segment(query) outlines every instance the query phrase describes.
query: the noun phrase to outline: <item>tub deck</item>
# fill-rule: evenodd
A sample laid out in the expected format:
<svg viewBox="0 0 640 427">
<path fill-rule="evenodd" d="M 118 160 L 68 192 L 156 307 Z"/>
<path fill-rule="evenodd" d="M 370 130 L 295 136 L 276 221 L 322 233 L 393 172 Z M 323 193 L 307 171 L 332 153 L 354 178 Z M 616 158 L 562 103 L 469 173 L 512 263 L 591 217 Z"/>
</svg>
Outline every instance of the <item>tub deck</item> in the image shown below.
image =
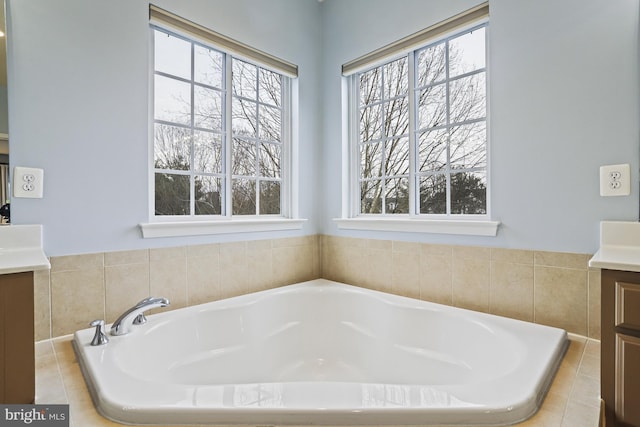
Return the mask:
<svg viewBox="0 0 640 427">
<path fill-rule="evenodd" d="M 504 425 L 519 422 L 537 412 L 569 342 L 563 330 L 372 291 L 321 279 L 150 316 L 149 322 L 125 336 L 113 337 L 107 346 L 88 346 L 93 333 L 91 329 L 75 332 L 74 344 L 89 387 L 97 407 L 104 416 L 120 422 L 140 424 L 408 425 Z"/>
</svg>

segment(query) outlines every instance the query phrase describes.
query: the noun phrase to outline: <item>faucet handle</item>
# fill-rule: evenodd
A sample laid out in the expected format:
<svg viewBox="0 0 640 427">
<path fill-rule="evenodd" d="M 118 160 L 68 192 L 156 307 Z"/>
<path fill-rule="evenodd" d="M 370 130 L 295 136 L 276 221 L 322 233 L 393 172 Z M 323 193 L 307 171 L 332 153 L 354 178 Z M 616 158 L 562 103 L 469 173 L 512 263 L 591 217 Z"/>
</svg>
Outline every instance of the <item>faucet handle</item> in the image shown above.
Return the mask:
<svg viewBox="0 0 640 427">
<path fill-rule="evenodd" d="M 105 327 L 105 321 L 101 319 L 98 319 L 91 322 L 89 325 L 96 328 L 94 336 L 91 342 L 91 346 L 97 346 L 107 344 L 109 341 L 104 329 Z"/>
</svg>

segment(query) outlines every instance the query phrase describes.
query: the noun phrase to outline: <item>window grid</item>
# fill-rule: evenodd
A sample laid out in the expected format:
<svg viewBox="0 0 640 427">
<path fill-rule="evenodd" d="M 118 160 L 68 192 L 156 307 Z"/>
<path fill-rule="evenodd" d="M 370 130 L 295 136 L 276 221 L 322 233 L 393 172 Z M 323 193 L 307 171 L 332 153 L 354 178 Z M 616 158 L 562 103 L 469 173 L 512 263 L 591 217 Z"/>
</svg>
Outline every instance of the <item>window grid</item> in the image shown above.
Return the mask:
<svg viewBox="0 0 640 427">
<path fill-rule="evenodd" d="M 359 139 L 358 150 L 360 158 L 359 167 L 359 187 L 361 194 L 360 210 L 370 213 L 409 213 L 408 197 L 401 199 L 398 192 L 409 187 L 409 127 L 392 114 L 395 110 L 392 105 L 401 104 L 400 110 L 407 112 L 400 115 L 408 115 L 409 95 L 408 87 L 403 90 L 402 86 L 393 93 L 391 85 L 396 81 L 389 76 L 393 71 L 395 66 L 400 68 L 399 72 L 408 67 L 406 58 L 401 58 L 390 63 L 382 65 L 360 75 L 358 95 L 361 102 L 363 98 L 362 87 L 362 79 L 379 79 L 380 83 L 374 92 L 378 92 L 373 101 L 359 105 Z M 374 138 L 369 138 L 369 122 L 363 130 L 362 124 L 368 113 L 373 114 L 378 111 L 373 133 Z M 379 162 L 377 173 L 372 169 L 363 168 L 363 155 L 366 163 L 371 156 L 379 152 Z M 393 159 L 389 156 L 400 146 L 400 159 Z M 372 200 L 368 200 L 367 195 L 372 189 L 377 195 Z M 402 150 L 402 145 L 406 145 L 406 149 Z M 361 138 L 364 132 L 365 138 Z M 395 194 L 391 192 L 396 189 Z M 406 167 L 401 166 L 406 163 Z"/>
<path fill-rule="evenodd" d="M 376 104 L 364 102 L 362 94 L 363 88 L 362 79 L 398 59 L 354 75 L 352 82 L 355 86 L 359 117 L 356 136 L 358 143 L 355 155 L 359 157 L 357 170 L 360 199 L 356 212 L 360 214 L 375 214 L 406 213 L 412 216 L 423 215 L 449 217 L 453 215 L 486 215 L 488 211 L 487 198 L 487 157 L 486 50 L 486 23 L 412 51 L 403 57 L 409 65 L 407 72 L 409 85 L 409 108 L 407 114 L 410 125 L 409 138 L 410 147 L 407 151 L 410 165 L 406 174 L 409 178 L 406 188 L 410 195 L 407 210 L 388 212 L 385 200 L 387 178 L 393 178 L 384 167 L 377 176 L 369 176 L 363 163 L 363 147 L 379 143 L 377 139 L 367 140 L 363 135 L 363 112 L 373 105 L 385 105 L 384 90 Z M 467 70 L 464 45 L 475 39 L 482 43 L 482 58 L 478 60 L 480 66 L 474 63 Z M 363 187 L 371 182 L 381 182 L 382 190 L 378 192 L 383 201 L 377 209 L 372 209 Z M 440 121 L 429 122 L 424 119 L 428 109 L 430 92 L 438 95 L 437 90 L 444 99 L 435 103 L 434 112 L 444 113 Z M 428 136 L 440 134 L 442 140 L 426 145 L 435 152 L 442 151 L 437 158 L 424 158 L 423 152 Z M 437 58 L 437 49 L 443 49 L 442 60 L 433 67 L 420 68 L 428 53 Z M 422 79 L 443 64 L 442 74 L 427 82 Z M 383 82 L 386 77 L 386 73 L 378 71 Z M 382 140 L 387 141 L 389 137 L 384 130 Z M 386 162 L 386 151 L 383 149 L 382 162 Z M 381 114 L 386 118 L 390 117 L 388 110 Z M 457 44 L 456 49 L 452 49 L 452 43 Z"/>
<path fill-rule="evenodd" d="M 266 90 L 260 83 L 263 75 L 275 75 L 276 73 L 248 64 L 241 60 L 233 59 L 234 62 L 244 64 L 244 67 L 251 67 L 255 69 L 256 75 L 252 89 L 255 93 L 255 97 L 249 97 L 237 94 L 234 85 L 233 94 L 233 99 L 253 106 L 253 113 L 255 117 L 255 127 L 254 136 L 245 134 L 232 129 L 233 149 L 243 143 L 250 143 L 254 151 L 252 173 L 236 173 L 232 168 L 232 179 L 235 184 L 244 180 L 254 184 L 252 186 L 255 191 L 255 208 L 251 211 L 240 211 L 239 214 L 254 215 L 267 215 L 280 214 L 282 210 L 281 198 L 277 206 L 273 203 L 269 203 L 269 198 L 264 196 L 261 190 L 270 188 L 277 189 L 277 195 L 281 191 L 282 185 L 280 165 L 282 164 L 283 140 L 283 120 L 284 115 L 282 90 L 280 96 L 271 103 L 264 101 L 262 95 Z M 262 137 L 263 127 L 268 128 L 267 122 L 263 120 L 263 116 L 268 116 L 264 111 L 272 109 L 277 111 L 280 125 L 276 132 L 272 132 L 268 135 L 276 138 Z M 274 176 L 268 176 L 263 171 L 266 156 L 278 167 L 272 171 Z M 282 76 L 279 77 L 279 86 L 283 86 Z M 237 79 L 233 78 L 233 83 L 235 86 Z M 233 120 L 233 106 L 232 108 L 232 122 Z M 271 154 L 275 152 L 275 157 Z"/>
<path fill-rule="evenodd" d="M 282 169 L 285 152 L 285 89 L 285 76 L 246 62 L 257 70 L 254 85 L 256 95 L 255 100 L 236 96 L 227 89 L 235 90 L 232 69 L 232 61 L 239 61 L 226 53 L 152 25 L 155 57 L 158 53 L 156 46 L 158 36 L 173 38 L 189 45 L 189 72 L 169 72 L 159 69 L 157 61 L 153 68 L 154 83 L 153 148 L 153 191 L 155 202 L 153 212 L 155 217 L 184 219 L 193 218 L 229 218 L 233 215 L 282 215 L 284 210 L 285 189 L 281 178 L 286 171 Z M 219 67 L 220 85 L 197 81 L 195 48 L 201 48 L 220 56 Z M 252 102 L 255 108 L 252 125 L 256 130 L 255 135 L 238 135 L 234 130 L 235 124 L 233 102 L 236 98 Z M 165 79 L 168 85 L 189 85 L 188 97 L 185 90 L 184 99 L 173 95 L 176 105 L 182 103 L 182 110 L 176 107 L 173 118 L 164 117 L 157 99 L 162 97 L 162 89 L 157 78 Z M 254 145 L 253 174 L 234 174 L 234 148 L 236 136 Z M 247 195 L 255 205 L 255 210 L 236 212 L 233 185 L 237 178 L 247 179 L 254 183 L 255 192 Z M 269 73 L 278 81 L 277 89 L 275 105 L 260 99 L 261 87 L 260 73 Z M 279 125 L 277 133 L 271 132 L 272 139 L 261 137 L 262 109 L 269 108 Z M 213 162 L 199 166 L 197 157 L 198 136 L 208 139 L 209 150 L 214 149 Z M 171 128 L 178 137 L 168 138 L 169 149 L 179 153 L 164 153 L 159 149 L 158 132 L 163 127 Z M 261 173 L 261 159 L 269 153 L 274 165 L 271 169 L 272 177 Z M 214 100 L 198 99 L 198 91 L 212 95 Z M 202 194 L 212 198 L 213 202 L 202 199 Z M 165 162 L 158 161 L 160 157 L 165 157 Z M 211 110 L 202 112 L 198 108 Z M 270 188 L 275 190 L 268 194 Z"/>
<path fill-rule="evenodd" d="M 444 175 L 446 184 L 446 215 L 452 215 L 451 175 L 455 173 L 463 173 L 486 172 L 486 167 L 476 167 L 452 169 L 451 165 L 452 161 L 451 156 L 451 138 L 449 130 L 454 126 L 460 126 L 469 125 L 486 122 L 486 114 L 484 117 L 467 120 L 456 121 L 451 118 L 451 83 L 458 81 L 477 75 L 486 74 L 486 67 L 481 68 L 451 77 L 450 74 L 450 40 L 460 37 L 462 34 L 458 34 L 420 49 L 415 53 L 417 54 L 435 45 L 442 44 L 445 46 L 445 78 L 430 84 L 422 86 L 418 86 L 414 89 L 414 93 L 444 84 L 446 88 L 446 100 L 445 104 L 446 108 L 446 120 L 444 125 L 421 128 L 417 129 L 414 133 L 416 142 L 419 138 L 418 135 L 422 132 L 443 130 L 447 130 L 446 157 L 447 160 L 444 167 L 444 171 L 422 171 L 416 170 L 414 184 L 416 188 L 420 188 L 419 182 L 421 178 Z M 478 27 L 468 32 L 472 32 L 482 27 Z M 417 203 L 420 204 L 419 193 Z M 413 66 L 418 68 L 418 63 Z M 414 122 L 417 128 L 418 123 Z"/>
</svg>

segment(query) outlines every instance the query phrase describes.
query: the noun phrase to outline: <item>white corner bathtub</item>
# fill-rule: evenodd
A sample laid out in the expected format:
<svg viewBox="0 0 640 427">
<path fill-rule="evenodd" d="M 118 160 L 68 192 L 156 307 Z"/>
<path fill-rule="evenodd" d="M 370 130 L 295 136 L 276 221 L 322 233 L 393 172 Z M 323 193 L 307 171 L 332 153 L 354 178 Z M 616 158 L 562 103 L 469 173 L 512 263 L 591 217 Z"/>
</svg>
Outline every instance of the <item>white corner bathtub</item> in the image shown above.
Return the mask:
<svg viewBox="0 0 640 427">
<path fill-rule="evenodd" d="M 111 336 L 108 345 L 90 347 L 94 329 L 76 331 L 73 344 L 98 411 L 111 420 L 132 424 L 357 425 L 510 425 L 533 415 L 541 403 L 569 342 L 563 330 L 401 297 L 320 279 L 150 316 L 149 321 L 123 336 Z"/>
</svg>

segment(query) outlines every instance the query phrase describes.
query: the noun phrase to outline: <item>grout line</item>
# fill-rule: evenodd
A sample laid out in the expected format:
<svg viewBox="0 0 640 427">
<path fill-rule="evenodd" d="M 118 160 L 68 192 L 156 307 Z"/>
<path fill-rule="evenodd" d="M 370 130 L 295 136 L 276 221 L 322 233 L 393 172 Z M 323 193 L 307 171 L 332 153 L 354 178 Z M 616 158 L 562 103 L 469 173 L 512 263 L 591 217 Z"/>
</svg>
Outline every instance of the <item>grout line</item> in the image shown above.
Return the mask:
<svg viewBox="0 0 640 427">
<path fill-rule="evenodd" d="M 582 362 L 586 352 L 587 344 L 589 338 L 585 337 L 586 339 L 584 343 L 583 342 L 582 352 L 578 361 L 575 372 L 572 378 L 572 382 L 571 387 L 567 401 L 563 412 L 561 421 L 561 425 L 564 425 L 565 419 L 567 415 L 570 403 L 574 400 L 574 392 L 576 388 L 576 384 Z"/>
<path fill-rule="evenodd" d="M 53 339 L 49 339 L 52 349 L 56 364 L 56 368 L 58 379 L 62 385 L 65 399 L 66 403 L 70 405 L 69 395 L 67 391 L 67 385 L 65 381 L 61 371 L 59 359 L 58 352 L 54 344 Z"/>
<path fill-rule="evenodd" d="M 49 338 L 50 340 L 53 336 L 53 329 L 52 325 L 53 321 L 53 313 L 52 292 L 52 288 L 51 284 L 52 280 L 51 277 L 51 273 L 49 270 L 48 277 L 48 285 L 47 290 L 48 294 L 49 316 L 48 320 Z"/>
<path fill-rule="evenodd" d="M 532 297 L 532 301 L 533 307 L 532 319 L 533 323 L 538 323 L 536 317 L 537 310 L 536 309 L 536 292 L 537 276 L 536 271 L 537 273 L 537 267 L 535 261 L 535 253 L 534 251 L 533 257 L 533 261 L 532 265 L 533 271 L 533 276 Z"/>
</svg>

